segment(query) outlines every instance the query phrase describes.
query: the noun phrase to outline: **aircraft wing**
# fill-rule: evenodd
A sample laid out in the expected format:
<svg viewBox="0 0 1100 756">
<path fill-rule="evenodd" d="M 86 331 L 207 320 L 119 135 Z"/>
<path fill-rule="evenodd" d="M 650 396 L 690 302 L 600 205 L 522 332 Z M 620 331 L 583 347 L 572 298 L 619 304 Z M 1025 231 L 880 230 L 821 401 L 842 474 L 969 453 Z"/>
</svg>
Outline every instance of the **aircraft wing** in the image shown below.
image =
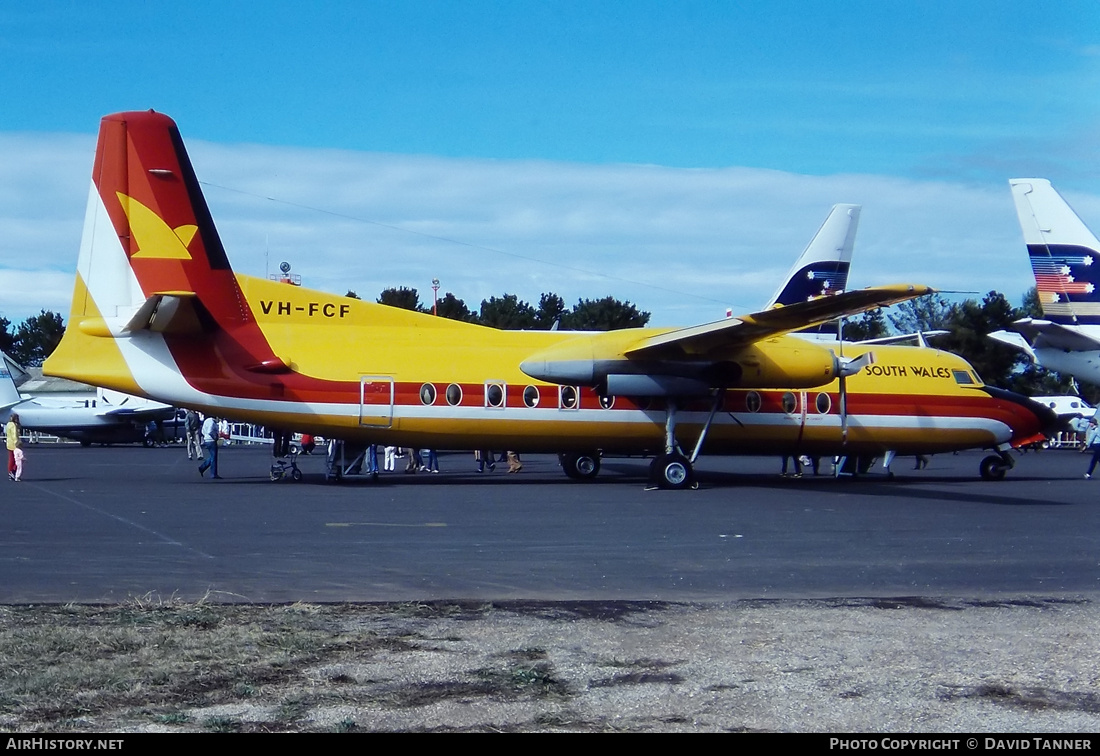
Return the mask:
<svg viewBox="0 0 1100 756">
<path fill-rule="evenodd" d="M 1100 341 L 1077 328 L 1063 325 L 1051 321 L 1026 318 L 1012 324 L 1011 329 L 1022 335 L 1036 348 L 1046 347 L 1072 351 L 1095 351 L 1100 349 Z"/>
<path fill-rule="evenodd" d="M 717 350 L 733 349 L 832 320 L 919 297 L 934 292 L 930 287 L 910 284 L 897 284 L 846 292 L 767 310 L 740 317 L 672 331 L 648 338 L 624 352 L 628 358 L 666 359 L 688 356 L 703 357 Z"/>
<path fill-rule="evenodd" d="M 171 417 L 175 414 L 175 409 L 168 405 L 163 405 L 151 407 L 131 408 L 121 407 L 107 410 L 98 414 L 102 417 L 109 417 L 134 420 L 149 420 L 166 419 Z"/>
</svg>

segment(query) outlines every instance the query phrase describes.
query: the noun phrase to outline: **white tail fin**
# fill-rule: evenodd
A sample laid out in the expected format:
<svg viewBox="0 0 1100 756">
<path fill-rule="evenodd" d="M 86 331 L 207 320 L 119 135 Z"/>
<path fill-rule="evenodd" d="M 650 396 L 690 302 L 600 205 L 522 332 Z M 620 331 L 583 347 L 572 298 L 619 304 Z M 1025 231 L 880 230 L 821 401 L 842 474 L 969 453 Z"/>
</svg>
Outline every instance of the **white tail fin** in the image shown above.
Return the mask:
<svg viewBox="0 0 1100 756">
<path fill-rule="evenodd" d="M 788 273 L 784 281 L 766 305 L 765 309 L 780 305 L 787 305 L 827 294 L 839 293 L 847 287 L 847 281 L 861 206 L 848 204 L 838 204 L 833 207 L 825 221 Z"/>
<path fill-rule="evenodd" d="M 1100 325 L 1100 242 L 1046 179 L 1029 178 L 1009 180 L 1018 216 L 1035 278 L 1041 306 L 1046 317 L 1063 325 L 1092 323 Z"/>
<path fill-rule="evenodd" d="M 6 416 L 8 410 L 26 400 L 21 397 L 15 384 L 14 375 L 24 371 L 5 354 L 0 351 L 0 411 Z"/>
</svg>

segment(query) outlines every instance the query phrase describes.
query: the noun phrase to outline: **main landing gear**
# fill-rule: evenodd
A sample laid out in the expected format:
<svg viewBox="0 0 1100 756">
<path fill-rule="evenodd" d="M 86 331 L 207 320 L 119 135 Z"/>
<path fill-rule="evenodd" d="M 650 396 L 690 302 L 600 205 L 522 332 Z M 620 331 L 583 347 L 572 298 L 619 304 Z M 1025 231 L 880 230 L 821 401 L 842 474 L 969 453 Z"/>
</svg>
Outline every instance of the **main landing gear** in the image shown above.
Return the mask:
<svg viewBox="0 0 1100 756">
<path fill-rule="evenodd" d="M 984 457 L 979 466 L 979 472 L 982 480 L 996 481 L 1003 480 L 1007 471 L 1013 467 L 1015 463 L 1014 459 L 1008 454 L 1007 450 L 1000 450 L 998 454 L 994 454 Z"/>
<path fill-rule="evenodd" d="M 600 458 L 598 453 L 568 453 L 559 455 L 559 460 L 566 475 L 574 480 L 590 480 L 596 477 L 600 468 Z"/>
<path fill-rule="evenodd" d="M 700 453 L 708 431 L 721 404 L 724 392 L 720 390 L 714 393 L 714 402 L 707 420 L 702 429 L 690 457 L 684 454 L 677 443 L 675 435 L 676 416 L 678 409 L 675 399 L 669 398 L 667 402 L 665 434 L 665 452 L 657 456 L 651 464 L 649 482 L 645 489 L 650 490 L 658 488 L 672 490 L 697 489 L 699 485 L 694 472 L 693 465 Z"/>
<path fill-rule="evenodd" d="M 663 488 L 671 490 L 694 489 L 698 488 L 698 483 L 695 479 L 692 462 L 677 450 L 659 455 L 651 462 L 649 483 L 647 489 Z"/>
</svg>

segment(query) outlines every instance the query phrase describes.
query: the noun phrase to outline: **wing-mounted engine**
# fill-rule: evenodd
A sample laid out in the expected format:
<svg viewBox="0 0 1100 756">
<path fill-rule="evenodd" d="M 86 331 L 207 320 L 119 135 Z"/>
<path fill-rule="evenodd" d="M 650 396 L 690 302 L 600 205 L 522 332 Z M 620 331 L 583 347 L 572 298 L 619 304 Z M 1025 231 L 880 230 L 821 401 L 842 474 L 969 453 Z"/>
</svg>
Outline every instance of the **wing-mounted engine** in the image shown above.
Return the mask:
<svg viewBox="0 0 1100 756">
<path fill-rule="evenodd" d="M 840 375 L 841 365 L 830 349 L 795 337 L 782 336 L 728 350 L 714 350 L 704 355 L 693 355 L 671 349 L 661 358 L 644 354 L 630 355 L 619 333 L 611 332 L 604 338 L 590 334 L 555 346 L 532 356 L 520 365 L 523 372 L 536 379 L 553 383 L 594 387 L 603 394 L 617 396 L 707 396 L 712 389 L 745 386 L 756 388 L 811 388 L 829 384 Z"/>
</svg>

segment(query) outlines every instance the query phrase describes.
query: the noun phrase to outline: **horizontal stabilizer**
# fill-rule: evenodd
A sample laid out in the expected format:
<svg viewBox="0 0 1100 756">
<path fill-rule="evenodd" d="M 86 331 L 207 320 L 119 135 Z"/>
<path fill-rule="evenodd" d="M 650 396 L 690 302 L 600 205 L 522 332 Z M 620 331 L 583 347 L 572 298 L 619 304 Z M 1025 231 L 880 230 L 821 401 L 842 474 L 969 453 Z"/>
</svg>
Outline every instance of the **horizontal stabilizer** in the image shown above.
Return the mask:
<svg viewBox="0 0 1100 756">
<path fill-rule="evenodd" d="M 138 311 L 128 322 L 123 330 L 129 332 L 144 330 L 176 335 L 193 335 L 212 330 L 212 320 L 202 306 L 194 292 L 164 292 L 154 294 L 148 298 Z"/>
<path fill-rule="evenodd" d="M 1019 333 L 1011 331 L 1000 330 L 988 334 L 988 337 L 993 340 L 999 342 L 1019 351 L 1026 355 L 1031 362 L 1037 362 L 1037 358 L 1034 351 L 1026 339 Z"/>
</svg>

